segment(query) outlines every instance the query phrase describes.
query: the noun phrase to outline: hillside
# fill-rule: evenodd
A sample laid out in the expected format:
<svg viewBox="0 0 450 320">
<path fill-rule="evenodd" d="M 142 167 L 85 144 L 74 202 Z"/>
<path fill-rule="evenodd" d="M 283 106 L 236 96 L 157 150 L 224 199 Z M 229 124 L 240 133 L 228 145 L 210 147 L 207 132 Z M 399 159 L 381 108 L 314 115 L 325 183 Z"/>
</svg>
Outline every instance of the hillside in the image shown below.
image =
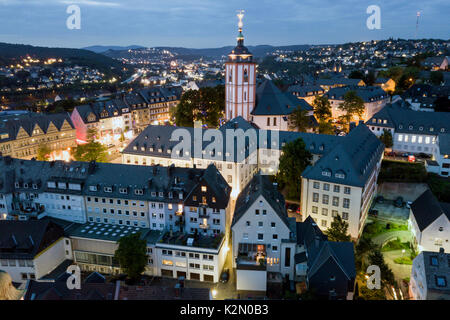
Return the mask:
<svg viewBox="0 0 450 320">
<path fill-rule="evenodd" d="M 112 72 L 119 71 L 122 65 L 121 62 L 115 60 L 100 54 L 95 53 L 91 51 L 79 49 L 59 48 L 40 47 L 28 45 L 0 43 L 0 64 L 7 64 L 17 62 L 28 55 L 33 58 L 43 59 L 54 58 L 62 58 L 66 64 L 67 63 L 80 65 L 98 69 L 103 72 Z"/>
<path fill-rule="evenodd" d="M 230 53 L 234 46 L 224 46 L 226 47 L 214 48 L 205 48 L 201 49 L 178 47 L 156 47 L 153 49 L 160 50 L 167 50 L 177 55 L 187 57 L 192 56 L 201 57 L 199 56 L 214 58 L 219 58 L 226 55 Z M 292 51 L 301 50 L 305 50 L 309 48 L 309 45 L 276 46 L 264 45 L 259 45 L 257 46 L 247 46 L 251 53 L 252 52 L 255 57 L 263 57 L 267 54 L 273 52 L 277 50 L 288 50 Z M 102 53 L 107 56 L 113 58 L 126 58 L 130 56 L 128 49 L 126 50 L 109 50 Z"/>
<path fill-rule="evenodd" d="M 140 49 L 145 47 L 143 47 L 138 45 L 122 46 L 110 46 L 94 45 L 96 46 L 91 46 L 82 48 L 80 49 L 87 50 L 97 53 L 103 53 L 109 50 L 120 51 L 134 49 Z"/>
</svg>

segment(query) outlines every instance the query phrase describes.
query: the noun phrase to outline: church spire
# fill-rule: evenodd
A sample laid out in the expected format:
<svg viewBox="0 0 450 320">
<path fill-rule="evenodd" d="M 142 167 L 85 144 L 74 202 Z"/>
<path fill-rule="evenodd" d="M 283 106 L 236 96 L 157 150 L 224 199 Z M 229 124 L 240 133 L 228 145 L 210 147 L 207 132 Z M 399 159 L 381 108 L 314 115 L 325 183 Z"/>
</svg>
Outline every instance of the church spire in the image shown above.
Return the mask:
<svg viewBox="0 0 450 320">
<path fill-rule="evenodd" d="M 239 10 L 237 16 L 239 20 L 238 24 L 238 28 L 239 32 L 237 39 L 238 46 L 243 46 L 244 42 L 244 37 L 242 33 L 243 24 L 242 20 L 244 16 L 244 10 Z"/>
</svg>

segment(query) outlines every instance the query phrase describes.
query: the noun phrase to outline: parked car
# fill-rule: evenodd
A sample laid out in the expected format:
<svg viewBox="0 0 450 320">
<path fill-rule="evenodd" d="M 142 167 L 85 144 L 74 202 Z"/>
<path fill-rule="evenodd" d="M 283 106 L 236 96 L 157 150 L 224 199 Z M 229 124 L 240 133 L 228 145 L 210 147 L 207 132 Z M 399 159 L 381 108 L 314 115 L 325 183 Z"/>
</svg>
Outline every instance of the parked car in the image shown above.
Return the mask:
<svg viewBox="0 0 450 320">
<path fill-rule="evenodd" d="M 224 269 L 221 274 L 220 278 L 220 282 L 223 283 L 227 283 L 229 279 L 229 269 Z"/>
<path fill-rule="evenodd" d="M 411 207 L 412 201 L 407 201 L 406 204 L 406 208 L 410 209 Z"/>
<path fill-rule="evenodd" d="M 419 153 L 419 156 L 420 158 L 429 159 L 431 158 L 431 155 L 423 153 Z"/>
<path fill-rule="evenodd" d="M 402 206 L 403 208 L 404 202 L 402 197 L 397 197 L 397 198 L 394 202 L 394 206 L 397 207 L 401 208 Z"/>
<path fill-rule="evenodd" d="M 383 196 L 379 196 L 374 200 L 378 203 L 383 203 L 384 201 L 384 197 Z"/>
</svg>

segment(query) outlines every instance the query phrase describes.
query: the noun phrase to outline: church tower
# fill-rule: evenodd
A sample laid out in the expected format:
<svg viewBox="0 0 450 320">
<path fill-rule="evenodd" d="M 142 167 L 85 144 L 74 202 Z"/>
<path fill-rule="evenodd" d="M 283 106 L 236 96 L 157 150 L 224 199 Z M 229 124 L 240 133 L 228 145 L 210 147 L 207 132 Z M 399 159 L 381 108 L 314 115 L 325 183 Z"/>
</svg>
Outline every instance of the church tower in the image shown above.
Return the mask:
<svg viewBox="0 0 450 320">
<path fill-rule="evenodd" d="M 228 60 L 225 65 L 225 91 L 226 99 L 225 103 L 226 109 L 226 119 L 229 120 L 241 115 L 246 120 L 251 121 L 251 116 L 250 114 L 255 105 L 256 89 L 256 64 L 253 60 L 253 56 L 244 45 L 244 37 L 242 33 L 242 29 L 243 25 L 242 20 L 244 16 L 242 9 L 237 15 L 239 19 L 238 27 L 239 31 L 237 39 L 237 45 L 228 56 Z"/>
</svg>

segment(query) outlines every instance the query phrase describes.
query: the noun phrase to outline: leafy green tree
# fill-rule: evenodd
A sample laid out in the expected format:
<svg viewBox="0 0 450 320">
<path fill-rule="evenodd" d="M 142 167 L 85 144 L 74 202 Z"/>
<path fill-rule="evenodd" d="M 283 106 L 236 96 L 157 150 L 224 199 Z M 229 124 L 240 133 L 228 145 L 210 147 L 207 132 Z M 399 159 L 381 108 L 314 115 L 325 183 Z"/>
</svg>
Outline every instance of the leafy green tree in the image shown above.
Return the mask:
<svg viewBox="0 0 450 320">
<path fill-rule="evenodd" d="M 389 267 L 384 260 L 384 258 L 379 248 L 376 249 L 371 251 L 371 252 L 368 257 L 370 265 L 376 265 L 380 268 L 381 276 L 382 280 L 391 285 L 394 285 L 395 281 L 394 275 L 392 271 Z"/>
<path fill-rule="evenodd" d="M 310 120 L 308 113 L 306 110 L 301 109 L 301 107 L 297 107 L 297 109 L 292 112 L 289 116 L 289 125 L 292 130 L 296 130 L 300 132 L 305 132 L 311 127 Z"/>
<path fill-rule="evenodd" d="M 355 248 L 355 259 L 356 269 L 361 271 L 365 270 L 368 254 L 372 251 L 378 248 L 378 246 L 372 242 L 372 240 L 368 237 L 364 237 L 364 236 L 359 239 L 359 241 Z"/>
<path fill-rule="evenodd" d="M 218 86 L 213 88 L 207 87 L 196 90 L 188 90 L 183 94 L 177 107 L 173 112 L 176 124 L 179 126 L 187 126 L 192 127 L 195 121 L 200 121 L 210 127 L 216 127 L 219 125 L 219 121 L 223 116 L 225 105 L 225 95 L 224 86 Z"/>
<path fill-rule="evenodd" d="M 333 126 L 329 121 L 319 121 L 319 134 L 324 134 L 333 135 L 335 134 Z"/>
<path fill-rule="evenodd" d="M 279 170 L 276 179 L 282 185 L 286 187 L 288 197 L 292 199 L 300 199 L 301 183 L 301 174 L 311 162 L 312 158 L 312 154 L 307 150 L 304 141 L 300 138 L 298 139 L 287 143 L 282 149 L 282 154 L 279 161 Z"/>
<path fill-rule="evenodd" d="M 430 80 L 432 84 L 436 85 L 440 85 L 444 79 L 444 76 L 442 72 L 439 71 L 435 71 L 430 73 Z"/>
<path fill-rule="evenodd" d="M 390 130 L 388 130 L 384 129 L 382 134 L 380 135 L 380 139 L 384 144 L 386 147 L 387 148 L 392 148 L 393 144 L 393 138 L 391 133 Z"/>
<path fill-rule="evenodd" d="M 349 74 L 349 78 L 352 79 L 363 79 L 364 77 L 364 75 L 362 71 L 358 70 L 354 70 Z"/>
<path fill-rule="evenodd" d="M 386 300 L 386 296 L 383 288 L 379 289 L 370 289 L 365 285 L 364 285 L 359 289 L 359 293 L 357 299 L 355 296 L 355 300 Z"/>
<path fill-rule="evenodd" d="M 75 160 L 80 161 L 91 162 L 89 161 L 103 162 L 107 162 L 107 147 L 99 142 L 95 141 L 96 133 L 95 129 L 89 129 L 87 135 L 87 143 L 79 145 L 76 147 L 72 148 L 71 153 L 72 156 Z"/>
<path fill-rule="evenodd" d="M 339 118 L 347 127 L 351 121 L 355 116 L 361 118 L 365 110 L 364 101 L 361 97 L 359 97 L 355 91 L 351 90 L 345 93 L 344 98 L 344 102 L 337 107 L 346 113 Z"/>
<path fill-rule="evenodd" d="M 350 241 L 351 237 L 348 233 L 348 223 L 344 221 L 340 215 L 336 215 L 331 223 L 331 227 L 327 229 L 325 233 L 330 241 L 341 242 Z"/>
<path fill-rule="evenodd" d="M 50 157 L 51 149 L 47 144 L 43 143 L 40 143 L 38 147 L 37 155 L 36 159 L 39 161 L 48 161 L 49 157 Z"/>
<path fill-rule="evenodd" d="M 146 252 L 147 248 L 146 240 L 141 239 L 141 233 L 137 231 L 137 233 L 126 236 L 119 239 L 118 242 L 119 245 L 114 255 L 115 259 L 119 262 L 120 266 L 128 276 L 131 280 L 137 280 L 142 273 L 144 272 L 148 257 Z"/>
<path fill-rule="evenodd" d="M 327 97 L 323 96 L 318 96 L 313 100 L 314 113 L 317 119 L 322 121 L 327 120 L 332 117 L 331 106 L 331 105 Z"/>
</svg>

